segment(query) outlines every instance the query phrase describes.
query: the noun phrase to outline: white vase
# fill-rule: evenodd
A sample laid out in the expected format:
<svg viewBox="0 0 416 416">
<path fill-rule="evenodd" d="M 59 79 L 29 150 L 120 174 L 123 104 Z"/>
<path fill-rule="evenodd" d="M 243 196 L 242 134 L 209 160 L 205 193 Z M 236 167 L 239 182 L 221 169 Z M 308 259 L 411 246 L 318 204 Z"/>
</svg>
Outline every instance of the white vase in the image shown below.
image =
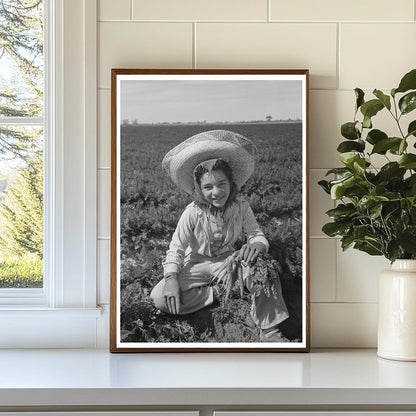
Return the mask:
<svg viewBox="0 0 416 416">
<path fill-rule="evenodd" d="M 396 260 L 391 266 L 390 270 L 383 271 L 380 276 L 379 281 L 378 324 L 378 356 L 388 359 L 406 361 L 416 361 L 416 260 Z"/>
</svg>

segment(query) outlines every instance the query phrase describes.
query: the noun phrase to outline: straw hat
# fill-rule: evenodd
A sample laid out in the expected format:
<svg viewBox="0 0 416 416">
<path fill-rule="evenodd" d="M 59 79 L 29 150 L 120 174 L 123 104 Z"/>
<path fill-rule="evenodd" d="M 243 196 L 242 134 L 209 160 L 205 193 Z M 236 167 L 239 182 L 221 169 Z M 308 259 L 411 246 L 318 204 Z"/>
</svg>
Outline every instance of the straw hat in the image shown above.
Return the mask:
<svg viewBox="0 0 416 416">
<path fill-rule="evenodd" d="M 166 154 L 162 162 L 162 166 L 164 170 L 178 187 L 191 195 L 194 191 L 194 170 L 198 164 L 207 160 L 218 158 L 225 160 L 230 166 L 233 172 L 233 179 L 239 189 L 247 181 L 254 171 L 254 158 L 256 149 L 253 143 L 245 137 L 237 133 L 225 130 L 213 130 L 200 133 L 189 138 L 175 147 Z"/>
</svg>

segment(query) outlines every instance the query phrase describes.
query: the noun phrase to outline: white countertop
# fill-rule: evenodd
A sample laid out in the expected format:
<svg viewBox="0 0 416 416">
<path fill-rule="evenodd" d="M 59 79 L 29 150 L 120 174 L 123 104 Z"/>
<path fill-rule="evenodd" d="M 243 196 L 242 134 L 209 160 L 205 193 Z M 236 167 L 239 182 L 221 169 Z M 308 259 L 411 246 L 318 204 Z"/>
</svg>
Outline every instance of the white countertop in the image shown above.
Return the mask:
<svg viewBox="0 0 416 416">
<path fill-rule="evenodd" d="M 375 350 L 315 350 L 310 353 L 159 353 L 111 354 L 104 350 L 81 350 L 0 350 L 0 407 L 33 406 L 110 406 L 197 405 L 284 405 L 288 406 L 312 404 L 327 405 L 416 405 L 416 363 L 397 362 L 378 358 Z"/>
</svg>

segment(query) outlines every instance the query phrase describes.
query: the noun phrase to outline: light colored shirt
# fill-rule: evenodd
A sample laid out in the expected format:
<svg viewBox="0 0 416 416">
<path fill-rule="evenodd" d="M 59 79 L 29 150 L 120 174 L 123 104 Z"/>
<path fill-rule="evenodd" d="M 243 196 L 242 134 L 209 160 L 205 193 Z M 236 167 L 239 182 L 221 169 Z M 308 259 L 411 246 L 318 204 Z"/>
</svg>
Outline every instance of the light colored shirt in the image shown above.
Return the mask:
<svg viewBox="0 0 416 416">
<path fill-rule="evenodd" d="M 269 249 L 269 244 L 258 224 L 249 203 L 242 198 L 237 198 L 223 213 L 218 211 L 215 215 L 207 208 L 203 208 L 192 202 L 186 207 L 179 220 L 163 264 L 165 276 L 172 273 L 178 273 L 186 261 L 191 260 L 193 255 L 212 257 L 234 251 L 234 245 L 240 236 L 246 236 L 248 243 L 262 243 L 265 247 L 265 251 Z"/>
</svg>

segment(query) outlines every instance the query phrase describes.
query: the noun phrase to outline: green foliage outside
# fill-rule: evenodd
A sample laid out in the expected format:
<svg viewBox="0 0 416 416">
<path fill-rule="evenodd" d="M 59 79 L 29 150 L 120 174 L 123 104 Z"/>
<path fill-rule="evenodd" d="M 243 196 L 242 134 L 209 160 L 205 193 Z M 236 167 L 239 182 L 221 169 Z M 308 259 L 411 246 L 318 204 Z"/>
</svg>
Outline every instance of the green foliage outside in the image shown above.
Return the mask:
<svg viewBox="0 0 416 416">
<path fill-rule="evenodd" d="M 30 282 L 30 287 L 34 288 L 43 286 L 43 265 L 41 260 L 38 255 L 30 253 L 25 253 L 19 256 L 0 256 L 0 288 L 24 288 L 28 287 L 28 282 Z"/>
<path fill-rule="evenodd" d="M 0 287 L 42 287 L 43 227 L 43 134 L 39 129 L 22 126 L 11 125 L 0 125 L 0 174 L 2 181 L 6 170 L 14 170 L 15 181 L 8 181 L 7 186 L 0 195 Z M 43 13 L 41 0 L 0 0 L 0 63 L 2 68 L 0 72 L 0 117 L 27 117 L 30 126 L 30 117 L 43 117 Z"/>
<path fill-rule="evenodd" d="M 243 189 L 242 194 L 249 201 L 258 221 L 270 243 L 269 253 L 279 263 L 282 288 L 291 317 L 280 326 L 288 341 L 299 341 L 302 331 L 302 123 L 274 124 L 262 124 L 208 125 L 156 126 L 126 125 L 121 127 L 121 157 L 120 224 L 121 249 L 120 258 L 121 288 L 121 329 L 123 342 L 259 342 L 259 331 L 249 320 L 250 294 L 244 293 L 242 298 L 237 284 L 227 300 L 224 296 L 212 306 L 186 316 L 173 317 L 156 311 L 152 305 L 149 296 L 151 290 L 163 276 L 162 262 L 181 213 L 191 199 L 177 188 L 161 169 L 161 162 L 166 152 L 186 138 L 205 130 L 225 128 L 244 135 L 254 141 L 259 151 L 255 172 Z"/>
<path fill-rule="evenodd" d="M 16 255 L 25 258 L 25 253 L 33 253 L 41 260 L 43 256 L 43 187 L 42 166 L 37 166 L 42 162 L 36 157 L 28 166 L 19 170 L 15 183 L 8 186 L 4 199 L 0 205 L 0 242 L 1 252 L 10 256 Z"/>
<path fill-rule="evenodd" d="M 333 200 L 339 201 L 337 207 L 326 212 L 334 221 L 323 226 L 323 232 L 332 237 L 340 236 L 343 250 L 352 247 L 372 255 L 381 255 L 393 262 L 397 259 L 416 259 L 416 156 L 415 152 L 416 120 L 411 118 L 411 114 L 416 108 L 416 68 L 403 76 L 398 86 L 386 94 L 376 88 L 373 92 L 374 98 L 366 101 L 364 90 L 355 88 L 356 99 L 354 120 L 343 124 L 341 128 L 341 135 L 347 140 L 340 143 L 337 149 L 343 166 L 328 170 L 327 175 L 336 174 L 335 180 L 323 180 L 318 182 Z M 394 119 L 395 131 L 385 132 L 373 126 L 373 118 L 380 112 L 387 112 Z M 383 166 L 375 161 L 380 158 L 384 159 Z"/>
</svg>

